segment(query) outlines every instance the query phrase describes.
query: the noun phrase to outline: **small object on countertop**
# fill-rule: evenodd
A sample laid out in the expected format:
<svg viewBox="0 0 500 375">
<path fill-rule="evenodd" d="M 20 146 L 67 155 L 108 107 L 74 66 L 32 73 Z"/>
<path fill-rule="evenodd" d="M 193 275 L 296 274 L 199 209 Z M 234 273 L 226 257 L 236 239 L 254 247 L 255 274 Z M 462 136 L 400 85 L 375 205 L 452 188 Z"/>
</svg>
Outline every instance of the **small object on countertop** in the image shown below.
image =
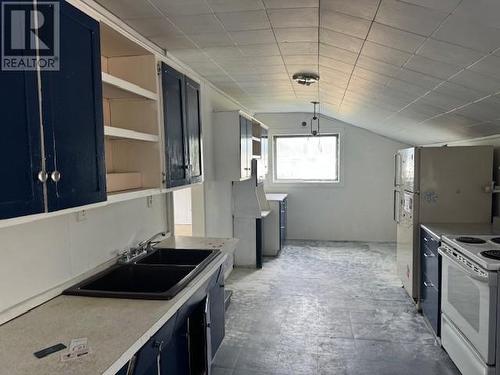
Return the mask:
<svg viewBox="0 0 500 375">
<path fill-rule="evenodd" d="M 49 355 L 67 348 L 66 345 L 62 344 L 63 343 L 59 343 L 57 344 L 52 346 L 41 350 L 34 353 L 34 356 L 40 359 L 45 357 Z"/>
<path fill-rule="evenodd" d="M 91 352 L 89 347 L 87 338 L 80 338 L 71 340 L 70 346 L 68 352 L 61 354 L 61 361 L 65 362 L 66 361 L 76 359 L 87 355 Z"/>
</svg>

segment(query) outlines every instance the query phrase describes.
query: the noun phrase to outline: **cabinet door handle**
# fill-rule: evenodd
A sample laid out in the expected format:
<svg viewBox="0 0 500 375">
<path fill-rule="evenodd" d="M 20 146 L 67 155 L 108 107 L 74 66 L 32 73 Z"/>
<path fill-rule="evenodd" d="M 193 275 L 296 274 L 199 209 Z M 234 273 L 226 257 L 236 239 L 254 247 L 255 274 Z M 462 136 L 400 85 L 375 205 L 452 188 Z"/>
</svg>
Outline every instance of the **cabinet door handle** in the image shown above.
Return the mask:
<svg viewBox="0 0 500 375">
<path fill-rule="evenodd" d="M 51 173 L 51 177 L 52 181 L 57 183 L 58 182 L 60 181 L 61 177 L 61 173 L 58 171 L 56 170 Z"/>
<path fill-rule="evenodd" d="M 425 287 L 429 288 L 430 287 L 434 287 L 434 284 L 430 282 L 424 281 L 423 283 Z"/>
<path fill-rule="evenodd" d="M 40 171 L 37 176 L 39 182 L 44 183 L 48 180 L 48 173 L 45 171 Z"/>
</svg>

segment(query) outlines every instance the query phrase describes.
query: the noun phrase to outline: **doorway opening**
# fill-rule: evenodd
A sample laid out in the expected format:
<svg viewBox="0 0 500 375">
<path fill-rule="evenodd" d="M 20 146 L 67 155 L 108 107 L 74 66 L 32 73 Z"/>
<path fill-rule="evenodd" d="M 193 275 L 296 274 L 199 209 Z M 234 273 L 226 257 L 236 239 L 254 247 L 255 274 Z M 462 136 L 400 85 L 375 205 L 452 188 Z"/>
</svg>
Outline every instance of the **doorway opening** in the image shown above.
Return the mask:
<svg viewBox="0 0 500 375">
<path fill-rule="evenodd" d="M 185 188 L 187 189 L 178 190 L 173 192 L 174 214 L 175 235 L 182 236 L 193 236 L 192 204 L 192 195 L 191 188 Z"/>
</svg>

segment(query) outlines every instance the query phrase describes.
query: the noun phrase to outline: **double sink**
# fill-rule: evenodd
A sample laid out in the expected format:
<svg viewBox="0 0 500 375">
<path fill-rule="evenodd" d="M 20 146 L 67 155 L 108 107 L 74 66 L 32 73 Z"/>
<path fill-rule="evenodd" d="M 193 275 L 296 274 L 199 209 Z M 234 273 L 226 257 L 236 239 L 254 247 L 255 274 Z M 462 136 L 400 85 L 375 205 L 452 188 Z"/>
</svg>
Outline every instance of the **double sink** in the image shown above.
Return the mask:
<svg viewBox="0 0 500 375">
<path fill-rule="evenodd" d="M 221 252 L 217 250 L 171 249 L 156 249 L 127 264 L 117 264 L 83 281 L 64 291 L 63 294 L 72 295 L 98 297 L 144 299 L 167 300 L 172 298 L 178 293 L 212 261 Z"/>
</svg>

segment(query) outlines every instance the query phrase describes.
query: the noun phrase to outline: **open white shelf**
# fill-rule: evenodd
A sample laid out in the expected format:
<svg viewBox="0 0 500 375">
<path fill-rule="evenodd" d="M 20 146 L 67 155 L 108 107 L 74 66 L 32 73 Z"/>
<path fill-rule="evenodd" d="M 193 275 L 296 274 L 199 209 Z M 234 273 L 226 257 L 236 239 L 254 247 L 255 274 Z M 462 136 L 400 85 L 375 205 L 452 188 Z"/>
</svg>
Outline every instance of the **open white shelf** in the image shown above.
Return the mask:
<svg viewBox="0 0 500 375">
<path fill-rule="evenodd" d="M 114 203 L 134 199 L 163 194 L 165 192 L 159 188 L 145 188 L 143 189 L 133 189 L 122 191 L 115 192 L 111 193 L 108 193 L 107 202 L 110 203 Z"/>
<path fill-rule="evenodd" d="M 140 98 L 152 100 L 158 100 L 158 95 L 151 91 L 143 88 L 137 85 L 127 81 L 104 72 L 102 72 L 103 92 L 103 97 L 111 99 L 121 99 Z"/>
<path fill-rule="evenodd" d="M 157 135 L 140 132 L 135 131 L 116 127 L 109 126 L 105 126 L 104 131 L 105 135 L 111 139 L 125 139 L 141 141 L 148 142 L 159 142 L 159 136 Z"/>
</svg>

